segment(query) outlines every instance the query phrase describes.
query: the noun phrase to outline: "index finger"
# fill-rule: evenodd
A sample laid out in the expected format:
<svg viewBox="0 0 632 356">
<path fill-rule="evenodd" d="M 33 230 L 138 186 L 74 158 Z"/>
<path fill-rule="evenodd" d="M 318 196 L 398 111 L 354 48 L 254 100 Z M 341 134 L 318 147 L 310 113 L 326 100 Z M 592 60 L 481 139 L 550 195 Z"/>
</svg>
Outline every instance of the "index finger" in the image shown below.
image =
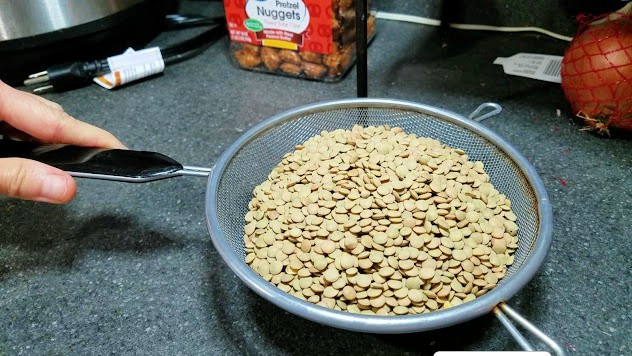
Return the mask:
<svg viewBox="0 0 632 356">
<path fill-rule="evenodd" d="M 62 143 L 83 146 L 111 148 L 125 148 L 125 146 L 109 132 L 78 120 L 63 111 L 61 106 L 47 104 L 37 99 L 34 95 L 17 90 L 0 81 L 0 121 L 5 121 L 10 125 L 42 141 L 49 143 Z"/>
</svg>

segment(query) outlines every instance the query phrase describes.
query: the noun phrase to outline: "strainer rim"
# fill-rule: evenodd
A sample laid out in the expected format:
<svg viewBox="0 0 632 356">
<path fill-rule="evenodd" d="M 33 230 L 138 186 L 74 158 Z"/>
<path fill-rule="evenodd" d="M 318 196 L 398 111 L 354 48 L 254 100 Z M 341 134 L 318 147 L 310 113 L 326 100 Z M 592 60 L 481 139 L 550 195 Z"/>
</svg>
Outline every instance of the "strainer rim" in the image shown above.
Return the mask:
<svg viewBox="0 0 632 356">
<path fill-rule="evenodd" d="M 212 242 L 226 264 L 250 289 L 268 301 L 289 312 L 315 322 L 339 328 L 355 331 L 386 334 L 416 332 L 442 328 L 467 321 L 489 312 L 499 303 L 507 300 L 524 287 L 534 276 L 544 261 L 551 246 L 553 213 L 546 189 L 534 166 L 509 143 L 494 132 L 477 122 L 457 113 L 441 108 L 404 100 L 381 98 L 352 98 L 314 103 L 288 110 L 265 120 L 251 128 L 235 141 L 218 159 L 208 181 L 206 196 L 206 208 L 207 226 Z M 336 109 L 346 109 L 355 107 L 399 109 L 412 111 L 437 117 L 450 123 L 463 127 L 488 140 L 511 158 L 522 172 L 533 190 L 536 197 L 540 228 L 535 244 L 518 270 L 501 284 L 479 298 L 456 307 L 424 314 L 403 316 L 372 316 L 331 310 L 299 299 L 282 291 L 259 276 L 235 253 L 220 229 L 217 213 L 219 186 L 223 172 L 241 148 L 267 130 L 281 124 L 294 119 L 319 112 Z"/>
</svg>

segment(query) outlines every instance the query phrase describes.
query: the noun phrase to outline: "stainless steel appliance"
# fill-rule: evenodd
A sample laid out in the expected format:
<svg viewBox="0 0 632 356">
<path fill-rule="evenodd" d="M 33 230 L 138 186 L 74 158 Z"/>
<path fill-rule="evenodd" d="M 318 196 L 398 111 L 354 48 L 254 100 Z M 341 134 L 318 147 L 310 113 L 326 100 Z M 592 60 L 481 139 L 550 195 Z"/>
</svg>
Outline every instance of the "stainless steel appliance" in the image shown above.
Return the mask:
<svg viewBox="0 0 632 356">
<path fill-rule="evenodd" d="M 137 47 L 142 46 L 154 37 L 163 29 L 164 16 L 168 13 L 177 12 L 179 0 L 11 0 L 0 0 L 0 79 L 11 84 L 19 84 L 28 74 L 42 70 L 51 65 L 68 61 L 96 59 L 120 53 L 128 47 Z"/>
</svg>

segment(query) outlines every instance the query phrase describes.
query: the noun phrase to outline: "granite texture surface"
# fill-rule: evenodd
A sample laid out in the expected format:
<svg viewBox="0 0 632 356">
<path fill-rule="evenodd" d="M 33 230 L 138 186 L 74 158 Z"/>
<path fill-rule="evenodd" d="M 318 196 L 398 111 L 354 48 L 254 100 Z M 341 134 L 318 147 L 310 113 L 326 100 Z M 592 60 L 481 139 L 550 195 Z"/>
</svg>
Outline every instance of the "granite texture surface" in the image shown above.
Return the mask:
<svg viewBox="0 0 632 356">
<path fill-rule="evenodd" d="M 80 179 L 77 198 L 65 207 L 0 198 L 0 355 L 93 355 L 116 354 L 221 355 L 244 354 L 276 355 L 393 354 L 430 355 L 439 350 L 516 350 L 520 349 L 492 314 L 450 328 L 407 335 L 378 335 L 350 332 L 317 324 L 287 313 L 252 293 L 230 270 L 213 247 L 205 223 L 205 178 L 178 178 L 138 185 Z M 606 138 L 581 130 L 582 125 L 573 119 L 559 85 L 504 75 L 501 68 L 492 64 L 493 58 L 523 52 L 562 54 L 567 43 L 534 34 L 466 33 L 383 21 L 369 50 L 369 96 L 411 100 L 467 114 L 483 102 L 494 101 L 503 106 L 503 113 L 483 123 L 506 139 L 533 163 L 547 188 L 554 210 L 554 233 L 551 251 L 536 277 L 508 302 L 573 355 L 629 355 L 632 351 L 630 305 L 632 301 L 632 227 L 632 140 L 619 136 Z M 247 129 L 273 115 L 309 103 L 355 96 L 355 77 L 352 71 L 341 83 L 329 84 L 254 73 L 234 68 L 227 56 L 227 40 L 222 40 L 194 59 L 168 67 L 162 75 L 110 92 L 95 85 L 71 92 L 45 95 L 77 117 L 113 132 L 131 148 L 162 152 L 185 164 L 212 166 L 221 153 Z M 182 33 L 166 33 L 155 40 L 162 45 L 199 30 Z M 206 11 L 206 4 L 195 2 L 191 9 Z"/>
</svg>

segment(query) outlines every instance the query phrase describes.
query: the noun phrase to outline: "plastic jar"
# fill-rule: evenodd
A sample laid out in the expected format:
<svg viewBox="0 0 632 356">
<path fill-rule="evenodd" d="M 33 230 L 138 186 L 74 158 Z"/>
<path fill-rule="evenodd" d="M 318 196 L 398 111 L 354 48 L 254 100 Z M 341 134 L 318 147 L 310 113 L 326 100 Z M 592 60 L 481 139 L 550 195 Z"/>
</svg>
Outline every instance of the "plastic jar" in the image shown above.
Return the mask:
<svg viewBox="0 0 632 356">
<path fill-rule="evenodd" d="M 235 64 L 244 69 L 315 80 L 335 82 L 343 77 L 355 61 L 355 5 L 353 0 L 224 0 L 225 11 L 230 38 L 230 54 Z M 370 14 L 367 20 L 367 31 L 370 40 L 375 33 L 375 18 Z"/>
</svg>

